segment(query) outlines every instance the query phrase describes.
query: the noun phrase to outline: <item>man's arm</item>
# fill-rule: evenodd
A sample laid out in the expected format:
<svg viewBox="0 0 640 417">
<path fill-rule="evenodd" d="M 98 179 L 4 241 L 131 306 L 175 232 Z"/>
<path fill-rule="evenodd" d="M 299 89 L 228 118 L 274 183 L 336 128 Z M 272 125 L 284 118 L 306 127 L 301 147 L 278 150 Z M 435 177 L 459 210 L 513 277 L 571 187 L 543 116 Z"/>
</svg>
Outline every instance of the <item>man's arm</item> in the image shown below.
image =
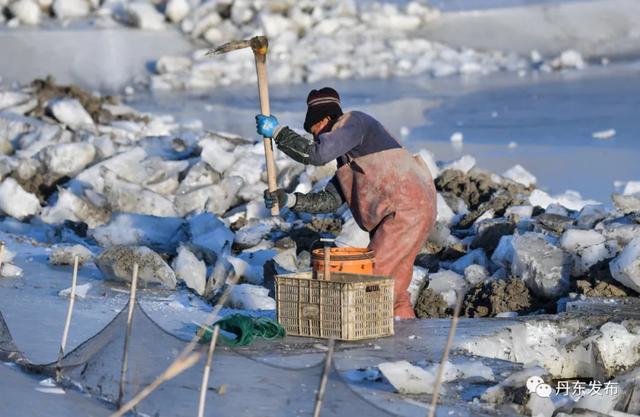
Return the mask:
<svg viewBox="0 0 640 417">
<path fill-rule="evenodd" d="M 352 115 L 347 115 L 348 119 L 338 128 L 333 131 L 321 134 L 318 142 L 311 142 L 299 135 L 294 131 L 285 126 L 278 127 L 274 133 L 273 137 L 279 149 L 293 159 L 301 163 L 321 166 L 345 154 L 358 145 L 361 144 L 364 136 L 360 121 Z"/>
<path fill-rule="evenodd" d="M 316 213 L 333 213 L 337 211 L 340 206 L 345 202 L 342 195 L 335 183 L 335 176 L 327 185 L 324 190 L 316 193 L 311 193 L 305 194 L 299 193 L 295 193 L 295 205 L 290 209 L 297 212 Z"/>
</svg>

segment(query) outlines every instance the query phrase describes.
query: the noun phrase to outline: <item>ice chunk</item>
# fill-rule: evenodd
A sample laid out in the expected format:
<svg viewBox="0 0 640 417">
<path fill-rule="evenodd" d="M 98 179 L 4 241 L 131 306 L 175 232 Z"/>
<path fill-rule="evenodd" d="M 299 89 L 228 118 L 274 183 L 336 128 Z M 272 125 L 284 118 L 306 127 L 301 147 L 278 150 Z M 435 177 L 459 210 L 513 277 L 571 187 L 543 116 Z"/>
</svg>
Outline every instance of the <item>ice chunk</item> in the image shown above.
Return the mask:
<svg viewBox="0 0 640 417">
<path fill-rule="evenodd" d="M 146 188 L 119 178 L 117 174 L 110 170 L 104 169 L 104 194 L 113 210 L 118 211 L 158 216 L 163 217 L 177 217 L 178 215 L 176 208 L 172 202 L 163 196 L 152 191 Z"/>
<path fill-rule="evenodd" d="M 550 195 L 543 191 L 535 188 L 529 197 L 529 201 L 532 206 L 537 206 L 541 207 L 545 209 L 550 205 L 556 202 L 556 200 L 550 196 Z"/>
<path fill-rule="evenodd" d="M 189 288 L 190 288 L 200 295 L 204 294 L 206 282 L 206 266 L 204 262 L 200 260 L 185 246 L 180 246 L 178 250 L 178 254 L 174 260 L 172 266 L 175 271 L 177 278 L 183 280 Z"/>
<path fill-rule="evenodd" d="M 625 322 L 621 323 L 608 322 L 601 326 L 598 332 L 591 341 L 596 353 L 596 361 L 599 367 L 598 371 L 600 375 L 597 375 L 598 379 L 608 380 L 616 375 L 629 369 L 640 362 L 640 350 L 636 347 L 640 346 L 640 333 L 630 331 L 624 326 Z"/>
<path fill-rule="evenodd" d="M 273 226 L 272 224 L 264 223 L 257 223 L 253 221 L 243 227 L 236 232 L 234 242 L 241 248 L 250 248 L 260 243 L 265 236 L 272 230 Z"/>
<path fill-rule="evenodd" d="M 634 194 L 620 194 L 614 193 L 612 196 L 613 202 L 617 209 L 626 214 L 631 213 L 640 213 L 640 193 Z"/>
<path fill-rule="evenodd" d="M 412 305 L 416 302 L 420 290 L 428 277 L 428 272 L 425 268 L 418 266 L 413 266 L 413 273 L 411 282 L 408 289 L 409 294 Z"/>
<path fill-rule="evenodd" d="M 456 160 L 443 164 L 442 170 L 451 169 L 458 170 L 466 174 L 475 166 L 476 162 L 475 158 L 470 155 L 465 155 L 460 158 Z"/>
<path fill-rule="evenodd" d="M 623 192 L 624 195 L 629 195 L 636 194 L 640 193 L 640 181 L 628 181 L 625 185 Z"/>
<path fill-rule="evenodd" d="M 486 267 L 480 265 L 475 264 L 467 266 L 464 271 L 464 276 L 466 280 L 470 285 L 474 286 L 482 282 L 483 282 L 489 278 L 489 273 Z"/>
<path fill-rule="evenodd" d="M 571 267 L 569 256 L 560 249 L 546 242 L 543 236 L 535 233 L 525 233 L 527 234 L 514 236 L 512 241 L 514 253 L 511 271 L 513 275 L 522 279 L 532 292 L 540 297 L 549 298 L 555 298 L 560 296 L 568 290 Z"/>
<path fill-rule="evenodd" d="M 582 209 L 585 205 L 594 205 L 601 204 L 597 201 L 588 199 L 583 199 L 580 193 L 576 191 L 572 190 L 568 190 L 563 193 L 553 196 L 557 203 L 570 210 L 578 211 Z"/>
<path fill-rule="evenodd" d="M 54 0 L 52 4 L 52 8 L 54 13 L 57 18 L 62 19 L 75 19 L 84 17 L 88 15 L 90 11 L 90 3 L 86 0 Z"/>
<path fill-rule="evenodd" d="M 503 177 L 510 179 L 527 187 L 534 185 L 537 181 L 536 177 L 525 169 L 521 165 L 517 164 L 502 174 Z"/>
<path fill-rule="evenodd" d="M 615 224 L 608 225 L 602 229 L 602 233 L 608 240 L 611 239 L 616 240 L 621 247 L 625 247 L 630 242 L 636 238 L 640 238 L 640 224 L 623 224 L 613 223 Z"/>
<path fill-rule="evenodd" d="M 455 306 L 457 298 L 457 293 L 464 290 L 466 287 L 466 282 L 463 276 L 460 275 L 453 271 L 444 270 L 439 272 L 429 275 L 429 284 L 428 288 L 434 291 L 435 293 L 440 294 L 449 307 Z"/>
<path fill-rule="evenodd" d="M 508 207 L 505 213 L 505 217 L 513 217 L 517 216 L 519 220 L 520 219 L 528 219 L 532 217 L 533 211 L 533 206 L 527 205 L 518 205 L 514 206 Z"/>
<path fill-rule="evenodd" d="M 0 270 L 0 276 L 7 278 L 14 278 L 21 277 L 23 274 L 23 270 L 19 267 L 15 265 L 8 263 L 3 263 Z"/>
<path fill-rule="evenodd" d="M 230 253 L 232 244 L 234 240 L 234 234 L 218 217 L 211 213 L 203 213 L 192 217 L 189 221 L 189 233 L 191 237 L 191 243 L 206 252 L 214 258 L 219 257 L 226 253 Z"/>
<path fill-rule="evenodd" d="M 432 178 L 437 178 L 440 172 L 438 167 L 433 153 L 425 149 L 421 149 L 418 154 L 418 155 L 425 163 L 429 169 L 431 174 Z"/>
<path fill-rule="evenodd" d="M 49 256 L 49 262 L 55 265 L 73 265 L 75 256 L 77 256 L 79 265 L 89 261 L 94 257 L 91 251 L 84 246 L 77 244 L 79 245 L 67 245 L 54 247 Z"/>
<path fill-rule="evenodd" d="M 29 25 L 37 25 L 40 21 L 41 14 L 39 5 L 35 1 L 31 0 L 18 0 L 18 1 L 11 3 L 9 7 L 9 11 L 17 18 L 23 23 Z"/>
<path fill-rule="evenodd" d="M 268 296 L 269 292 L 267 288 L 260 286 L 248 284 L 238 284 L 231 291 L 229 302 L 230 306 L 240 309 L 251 310 L 275 310 L 276 306 L 276 303 L 274 299 Z"/>
<path fill-rule="evenodd" d="M 572 50 L 571 49 L 562 52 L 558 57 L 554 59 L 550 62 L 550 66 L 554 69 L 558 70 L 565 69 L 583 69 L 586 65 L 582 56 L 578 51 Z"/>
<path fill-rule="evenodd" d="M 189 14 L 191 7 L 187 0 L 168 0 L 165 10 L 165 14 L 169 19 L 172 23 L 178 23 L 182 21 Z"/>
<path fill-rule="evenodd" d="M 92 236 L 102 247 L 107 247 L 115 245 L 124 245 L 147 246 L 158 250 L 172 252 L 176 249 L 178 242 L 186 240 L 186 234 L 183 230 L 185 223 L 182 219 L 176 218 L 123 213 L 117 213 L 109 223 L 90 232 Z"/>
<path fill-rule="evenodd" d="M 436 379 L 434 375 L 428 372 L 424 369 L 411 364 L 407 361 L 399 361 L 397 362 L 388 362 L 380 363 L 378 367 L 387 380 L 391 383 L 398 392 L 402 394 L 410 394 L 433 393 L 435 383 Z"/>
<path fill-rule="evenodd" d="M 464 138 L 463 134 L 460 132 L 456 132 L 451 135 L 450 140 L 453 143 L 462 143 Z"/>
<path fill-rule="evenodd" d="M 171 289 L 174 289 L 176 285 L 176 279 L 174 271 L 171 268 L 159 255 L 147 247 L 141 246 L 128 246 L 118 245 L 108 248 L 95 258 L 95 263 L 107 280 L 131 282 L 133 270 L 133 266 L 136 262 L 139 266 L 139 280 L 144 283 L 159 284 Z"/>
<path fill-rule="evenodd" d="M 489 268 L 489 261 L 483 249 L 479 248 L 471 251 L 451 264 L 450 269 L 460 274 L 464 274 L 465 269 L 471 265 L 476 264 Z"/>
<path fill-rule="evenodd" d="M 86 284 L 76 285 L 75 292 L 75 296 L 78 298 L 83 299 L 87 298 L 89 292 L 93 287 L 93 283 L 84 283 Z M 69 288 L 59 291 L 58 294 L 59 297 L 69 298 L 71 295 L 72 289 L 70 286 Z"/>
<path fill-rule="evenodd" d="M 576 225 L 581 228 L 588 229 L 593 228 L 597 222 L 602 220 L 607 217 L 608 211 L 601 205 L 587 205 L 582 208 L 576 220 Z"/>
<path fill-rule="evenodd" d="M 165 16 L 155 9 L 152 3 L 148 3 L 140 1 L 129 3 L 127 3 L 125 7 L 126 18 L 131 25 L 140 29 L 153 30 L 160 30 L 165 29 Z"/>
<path fill-rule="evenodd" d="M 451 225 L 455 215 L 454 213 L 440 193 L 437 193 L 437 221 L 446 224 L 447 226 Z"/>
<path fill-rule="evenodd" d="M 188 70 L 191 66 L 191 61 L 189 58 L 180 56 L 163 56 L 156 62 L 155 69 L 159 74 L 164 74 L 177 72 L 184 71 Z M 174 1 L 186 1 L 184 0 L 171 0 Z M 168 3 L 171 4 L 171 1 Z"/>
<path fill-rule="evenodd" d="M 96 206 L 91 202 L 77 196 L 67 189 L 60 188 L 55 205 L 45 206 L 40 217 L 45 223 L 54 224 L 62 224 L 65 220 L 69 220 L 77 222 L 85 222 L 91 228 L 95 228 L 108 222 L 111 214 L 108 210 Z"/>
<path fill-rule="evenodd" d="M 350 210 L 347 210 L 343 217 L 344 224 L 343 225 L 340 233 L 336 238 L 336 245 L 339 247 L 366 247 L 369 245 L 370 239 L 369 233 L 362 229 L 360 227 L 356 222 Z"/>
<path fill-rule="evenodd" d="M 573 263 L 572 272 L 572 276 L 577 277 L 583 275 L 588 271 L 590 267 L 601 261 L 616 255 L 605 243 L 606 238 L 596 231 L 592 230 L 588 230 L 568 229 L 562 236 L 560 240 L 560 245 L 563 249 L 571 254 Z"/>
<path fill-rule="evenodd" d="M 624 249 L 621 254 L 610 263 L 610 270 L 613 277 L 616 280 L 627 287 L 632 289 L 637 292 L 640 292 L 640 237 L 637 237 L 630 242 Z"/>
<path fill-rule="evenodd" d="M 95 148 L 92 144 L 80 142 L 81 143 L 67 143 L 47 146 L 40 151 L 37 156 L 40 161 L 44 163 L 50 174 L 61 177 L 66 176 L 72 177 L 80 172 L 95 159 L 96 152 Z"/>
<path fill-rule="evenodd" d="M 48 103 L 48 109 L 58 121 L 70 127 L 71 129 L 76 130 L 84 128 L 93 130 L 94 126 L 94 123 L 92 118 L 79 101 L 75 99 L 63 98 L 65 99 L 55 99 Z"/>
<path fill-rule="evenodd" d="M 13 178 L 9 177 L 4 179 L 0 185 L 0 211 L 19 220 L 21 220 L 28 216 L 36 214 L 40 209 L 40 204 L 38 198 L 33 194 L 26 192 Z"/>
<path fill-rule="evenodd" d="M 599 131 L 592 133 L 592 137 L 596 139 L 604 140 L 613 138 L 616 134 L 616 130 L 614 129 L 606 129 L 608 130 Z"/>
</svg>

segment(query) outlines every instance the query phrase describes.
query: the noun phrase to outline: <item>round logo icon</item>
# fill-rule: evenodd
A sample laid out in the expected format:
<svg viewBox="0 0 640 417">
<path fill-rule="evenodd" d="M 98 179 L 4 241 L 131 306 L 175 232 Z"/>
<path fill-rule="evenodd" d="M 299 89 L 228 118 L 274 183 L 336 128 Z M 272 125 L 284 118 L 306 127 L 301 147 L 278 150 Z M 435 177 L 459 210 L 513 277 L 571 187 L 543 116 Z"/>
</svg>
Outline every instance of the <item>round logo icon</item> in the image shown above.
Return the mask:
<svg viewBox="0 0 640 417">
<path fill-rule="evenodd" d="M 545 383 L 542 383 L 537 386 L 535 391 L 538 396 L 542 398 L 548 398 L 551 396 L 552 390 L 553 390 L 551 386 Z"/>
<path fill-rule="evenodd" d="M 544 384 L 544 380 L 541 377 L 537 376 L 533 376 L 529 377 L 526 383 L 526 386 L 530 394 L 536 392 L 536 389 L 539 385 Z"/>
</svg>

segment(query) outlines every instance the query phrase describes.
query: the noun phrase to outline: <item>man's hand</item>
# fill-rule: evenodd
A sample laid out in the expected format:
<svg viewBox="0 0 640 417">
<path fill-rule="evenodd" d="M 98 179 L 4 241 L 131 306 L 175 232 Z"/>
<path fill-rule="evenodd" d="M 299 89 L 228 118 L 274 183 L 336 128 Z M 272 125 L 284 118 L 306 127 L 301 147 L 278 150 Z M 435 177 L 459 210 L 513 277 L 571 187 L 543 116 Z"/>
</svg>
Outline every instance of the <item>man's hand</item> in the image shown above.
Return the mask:
<svg viewBox="0 0 640 417">
<path fill-rule="evenodd" d="M 279 208 L 279 209 L 286 206 L 288 201 L 288 196 L 286 192 L 280 188 L 275 191 L 271 192 L 267 190 L 264 191 L 264 199 L 266 208 L 270 210 L 275 206 Z"/>
<path fill-rule="evenodd" d="M 257 133 L 266 138 L 272 138 L 275 131 L 278 126 L 279 122 L 275 116 L 268 116 L 260 114 L 255 117 L 256 119 Z"/>
</svg>

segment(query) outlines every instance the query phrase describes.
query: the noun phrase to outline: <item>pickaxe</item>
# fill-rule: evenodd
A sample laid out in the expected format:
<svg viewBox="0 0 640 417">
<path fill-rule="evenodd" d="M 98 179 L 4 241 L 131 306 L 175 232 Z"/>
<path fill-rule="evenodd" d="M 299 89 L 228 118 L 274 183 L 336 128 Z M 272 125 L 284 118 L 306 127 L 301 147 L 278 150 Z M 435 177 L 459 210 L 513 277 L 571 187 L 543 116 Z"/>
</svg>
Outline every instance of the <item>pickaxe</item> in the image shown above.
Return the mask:
<svg viewBox="0 0 640 417">
<path fill-rule="evenodd" d="M 267 74 L 266 67 L 266 56 L 268 49 L 268 39 L 264 36 L 257 36 L 248 40 L 234 41 L 225 44 L 215 49 L 209 51 L 207 55 L 213 54 L 217 55 L 244 48 L 250 47 L 254 54 L 257 74 L 261 113 L 265 115 L 270 115 L 270 111 Z M 273 151 L 272 142 L 270 138 L 264 137 L 264 144 L 268 184 L 268 188 L 270 192 L 276 191 L 277 187 L 276 178 L 276 169 Z M 277 216 L 279 213 L 279 207 L 275 204 L 271 211 L 272 215 Z"/>
</svg>

